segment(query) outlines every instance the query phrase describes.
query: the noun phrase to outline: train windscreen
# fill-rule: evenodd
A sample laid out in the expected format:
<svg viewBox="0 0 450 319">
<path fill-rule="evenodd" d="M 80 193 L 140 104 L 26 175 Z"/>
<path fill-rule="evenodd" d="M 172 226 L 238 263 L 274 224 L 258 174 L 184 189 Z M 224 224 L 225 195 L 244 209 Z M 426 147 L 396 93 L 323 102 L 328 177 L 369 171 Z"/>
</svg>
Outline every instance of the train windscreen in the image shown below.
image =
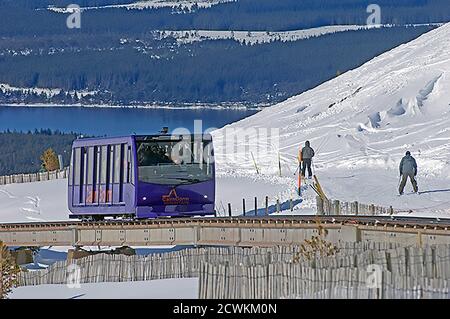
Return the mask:
<svg viewBox="0 0 450 319">
<path fill-rule="evenodd" d="M 139 181 L 149 183 L 164 185 L 185 185 L 203 182 L 213 179 L 213 153 L 211 140 L 196 139 L 178 140 L 146 140 L 136 141 L 138 165 L 138 177 Z"/>
</svg>

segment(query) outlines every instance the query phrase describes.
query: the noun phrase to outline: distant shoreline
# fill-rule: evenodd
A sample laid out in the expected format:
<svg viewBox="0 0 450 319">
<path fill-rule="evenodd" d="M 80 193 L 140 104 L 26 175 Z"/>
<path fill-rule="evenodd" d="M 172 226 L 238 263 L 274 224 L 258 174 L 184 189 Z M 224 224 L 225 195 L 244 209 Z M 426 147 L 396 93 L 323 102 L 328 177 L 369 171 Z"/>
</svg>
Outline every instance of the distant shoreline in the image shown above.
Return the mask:
<svg viewBox="0 0 450 319">
<path fill-rule="evenodd" d="M 181 109 L 190 110 L 201 110 L 205 109 L 212 110 L 236 110 L 247 111 L 252 110 L 259 111 L 267 107 L 271 106 L 271 104 L 255 104 L 255 106 L 250 106 L 237 103 L 235 104 L 231 103 L 217 104 L 193 104 L 161 105 L 124 105 L 102 104 L 55 104 L 35 103 L 37 104 L 13 103 L 6 103 L 4 104 L 0 103 L 0 107 L 11 107 L 34 108 L 82 108 L 108 108 L 119 109 L 117 108 L 126 109 L 164 109 L 183 110 Z"/>
</svg>

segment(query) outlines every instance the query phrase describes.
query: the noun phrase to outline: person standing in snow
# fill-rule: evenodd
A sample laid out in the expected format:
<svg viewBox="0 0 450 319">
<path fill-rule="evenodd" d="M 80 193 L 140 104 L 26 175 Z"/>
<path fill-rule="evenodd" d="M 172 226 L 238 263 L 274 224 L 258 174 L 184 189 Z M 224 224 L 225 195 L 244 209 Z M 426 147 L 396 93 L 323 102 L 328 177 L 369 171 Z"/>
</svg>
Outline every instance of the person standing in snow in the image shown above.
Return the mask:
<svg viewBox="0 0 450 319">
<path fill-rule="evenodd" d="M 302 176 L 305 176 L 306 170 L 307 168 L 308 172 L 308 178 L 312 178 L 312 168 L 311 170 L 312 158 L 313 158 L 315 154 L 314 150 L 310 146 L 310 142 L 306 140 L 305 145 L 302 149 L 301 153 L 302 163 Z"/>
<path fill-rule="evenodd" d="M 417 181 L 416 181 L 415 177 L 417 174 L 417 165 L 416 160 L 412 157 L 410 152 L 408 150 L 405 155 L 402 159 L 400 163 L 399 170 L 400 170 L 401 182 L 399 188 L 399 194 L 402 195 L 408 178 L 408 176 L 413 186 L 414 192 L 417 193 L 418 191 Z"/>
</svg>

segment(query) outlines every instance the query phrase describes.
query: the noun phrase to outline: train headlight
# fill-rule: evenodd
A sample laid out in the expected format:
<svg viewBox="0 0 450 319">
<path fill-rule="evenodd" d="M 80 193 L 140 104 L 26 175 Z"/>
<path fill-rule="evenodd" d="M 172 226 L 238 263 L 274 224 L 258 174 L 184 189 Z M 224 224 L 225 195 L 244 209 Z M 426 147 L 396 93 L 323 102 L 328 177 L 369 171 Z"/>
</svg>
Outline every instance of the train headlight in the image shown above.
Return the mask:
<svg viewBox="0 0 450 319">
<path fill-rule="evenodd" d="M 204 198 L 207 199 L 209 197 L 206 195 L 204 195 Z"/>
<path fill-rule="evenodd" d="M 142 200 L 146 201 L 147 199 L 147 197 L 143 197 Z"/>
</svg>

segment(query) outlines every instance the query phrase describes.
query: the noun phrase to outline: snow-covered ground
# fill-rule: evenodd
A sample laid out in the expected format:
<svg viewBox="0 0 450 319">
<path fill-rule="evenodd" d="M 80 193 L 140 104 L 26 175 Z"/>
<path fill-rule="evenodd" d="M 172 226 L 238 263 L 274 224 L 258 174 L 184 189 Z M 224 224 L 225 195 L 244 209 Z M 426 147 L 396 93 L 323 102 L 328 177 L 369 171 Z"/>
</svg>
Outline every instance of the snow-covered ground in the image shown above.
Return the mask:
<svg viewBox="0 0 450 319">
<path fill-rule="evenodd" d="M 223 3 L 231 2 L 235 2 L 238 0 L 145 0 L 143 1 L 137 1 L 132 3 L 126 4 L 117 4 L 97 6 L 91 6 L 81 7 L 80 11 L 108 9 L 114 8 L 115 9 L 140 10 L 147 9 L 168 8 L 179 9 L 184 10 L 190 12 L 197 8 L 209 8 L 215 5 Z M 58 13 L 72 13 L 76 9 L 70 8 L 61 7 L 53 6 L 49 6 L 47 9 L 53 12 Z"/>
<path fill-rule="evenodd" d="M 62 92 L 63 90 L 59 88 L 48 88 L 28 87 L 30 88 L 24 87 L 18 87 L 12 86 L 6 83 L 0 83 L 0 89 L 1 93 L 6 94 L 4 93 L 18 92 L 24 94 L 33 94 L 44 95 L 48 98 L 54 97 Z M 96 95 L 99 91 L 78 90 L 80 91 L 71 90 L 66 92 L 73 97 L 76 94 L 78 98 L 83 98 L 83 97 Z"/>
<path fill-rule="evenodd" d="M 202 41 L 213 40 L 234 40 L 241 43 L 250 45 L 266 43 L 277 41 L 284 42 L 288 42 L 297 41 L 320 36 L 341 32 L 363 30 L 374 28 L 390 28 L 396 25 L 336 25 L 324 26 L 315 28 L 277 32 L 269 31 L 254 31 L 248 30 L 244 31 L 236 30 L 231 31 L 229 30 L 162 30 L 154 31 L 155 38 L 162 39 L 170 37 L 176 39 L 178 43 L 184 44 Z M 417 24 L 415 25 L 403 25 L 404 27 L 425 26 Z M 438 26 L 443 24 L 435 23 L 437 24 L 425 24 L 430 25 Z"/>
<path fill-rule="evenodd" d="M 0 222 L 30 222 L 67 220 L 69 212 L 67 202 L 67 179 L 59 179 L 57 180 L 19 184 L 0 185 Z"/>
<path fill-rule="evenodd" d="M 26 286 L 13 289 L 12 293 L 7 297 L 11 299 L 113 299 L 198 299 L 198 278 L 178 278 L 176 279 L 170 279 L 146 281 L 91 283 L 81 284 L 79 288 L 74 287 L 70 287 L 64 284 L 50 285 Z"/>
<path fill-rule="evenodd" d="M 316 37 L 332 33 L 343 32 L 353 30 L 359 30 L 371 28 L 370 26 L 348 25 L 338 25 L 334 26 L 327 26 L 309 29 L 279 32 L 261 31 L 240 31 L 218 30 L 170 30 L 154 31 L 156 39 L 162 39 L 170 37 L 176 39 L 178 43 L 183 43 L 183 44 L 209 40 L 233 40 L 247 44 L 255 44 L 266 43 L 274 41 L 288 42 L 289 41 L 296 41 L 312 37 Z"/>
</svg>

